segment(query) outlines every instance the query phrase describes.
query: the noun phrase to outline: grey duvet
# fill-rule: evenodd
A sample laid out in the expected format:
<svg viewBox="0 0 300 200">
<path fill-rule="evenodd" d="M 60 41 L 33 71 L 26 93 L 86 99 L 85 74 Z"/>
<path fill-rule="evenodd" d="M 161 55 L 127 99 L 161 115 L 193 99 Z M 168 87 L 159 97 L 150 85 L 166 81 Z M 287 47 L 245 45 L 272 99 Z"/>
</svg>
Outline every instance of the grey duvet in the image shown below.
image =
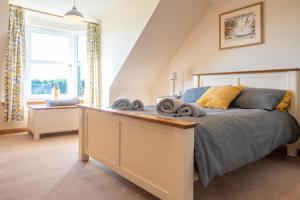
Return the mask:
<svg viewBox="0 0 300 200">
<path fill-rule="evenodd" d="M 184 119 L 195 121 L 199 123 L 195 129 L 195 145 L 194 149 L 195 155 L 195 161 L 199 174 L 202 185 L 206 186 L 211 182 L 214 177 L 223 175 L 234 170 L 259 159 L 267 155 L 282 145 L 295 142 L 299 136 L 300 132 L 299 126 L 295 119 L 289 114 L 284 112 L 260 110 L 256 109 L 240 109 L 216 110 L 206 109 L 207 115 L 199 118 L 185 117 Z M 153 108 L 149 107 L 144 111 L 154 114 Z"/>
</svg>

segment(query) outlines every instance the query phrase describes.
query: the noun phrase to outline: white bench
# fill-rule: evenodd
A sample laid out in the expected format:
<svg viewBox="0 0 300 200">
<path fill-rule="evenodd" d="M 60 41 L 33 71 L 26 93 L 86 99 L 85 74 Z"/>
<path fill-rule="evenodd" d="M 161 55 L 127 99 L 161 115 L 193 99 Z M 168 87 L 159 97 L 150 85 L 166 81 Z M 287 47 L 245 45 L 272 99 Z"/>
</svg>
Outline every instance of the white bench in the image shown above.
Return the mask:
<svg viewBox="0 0 300 200">
<path fill-rule="evenodd" d="M 76 106 L 65 106 L 53 107 L 49 107 L 43 104 L 44 105 L 28 105 L 28 111 L 29 115 L 28 120 L 28 126 L 29 130 L 34 136 L 35 141 L 40 139 L 40 134 L 60 132 L 71 131 L 78 131 L 79 127 L 79 108 Z"/>
</svg>

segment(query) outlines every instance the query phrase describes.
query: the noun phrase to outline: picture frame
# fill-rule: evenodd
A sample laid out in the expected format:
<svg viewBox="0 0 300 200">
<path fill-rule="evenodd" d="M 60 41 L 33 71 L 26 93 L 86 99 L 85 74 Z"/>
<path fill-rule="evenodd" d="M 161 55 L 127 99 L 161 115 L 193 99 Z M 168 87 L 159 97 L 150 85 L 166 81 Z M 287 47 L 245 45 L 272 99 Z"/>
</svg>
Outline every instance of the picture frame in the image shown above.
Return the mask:
<svg viewBox="0 0 300 200">
<path fill-rule="evenodd" d="M 264 43 L 264 28 L 263 11 L 264 3 L 260 1 L 259 3 L 253 4 L 240 8 L 223 13 L 219 14 L 219 49 L 221 50 L 234 48 L 243 47 L 262 44 Z"/>
</svg>

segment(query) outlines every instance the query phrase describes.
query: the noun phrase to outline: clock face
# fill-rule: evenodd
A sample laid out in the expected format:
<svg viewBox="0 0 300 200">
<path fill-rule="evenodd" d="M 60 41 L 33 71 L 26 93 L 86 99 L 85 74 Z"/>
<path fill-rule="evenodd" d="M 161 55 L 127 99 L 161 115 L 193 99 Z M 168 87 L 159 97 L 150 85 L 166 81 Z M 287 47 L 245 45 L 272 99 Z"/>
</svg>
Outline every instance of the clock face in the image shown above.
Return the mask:
<svg viewBox="0 0 300 200">
<path fill-rule="evenodd" d="M 226 42 L 234 41 L 238 40 L 242 40 L 252 38 L 254 38 L 256 34 L 255 28 L 256 30 L 256 17 L 254 12 L 249 12 L 251 13 L 248 13 L 232 17 L 225 19 L 224 23 L 225 31 L 224 38 Z"/>
</svg>

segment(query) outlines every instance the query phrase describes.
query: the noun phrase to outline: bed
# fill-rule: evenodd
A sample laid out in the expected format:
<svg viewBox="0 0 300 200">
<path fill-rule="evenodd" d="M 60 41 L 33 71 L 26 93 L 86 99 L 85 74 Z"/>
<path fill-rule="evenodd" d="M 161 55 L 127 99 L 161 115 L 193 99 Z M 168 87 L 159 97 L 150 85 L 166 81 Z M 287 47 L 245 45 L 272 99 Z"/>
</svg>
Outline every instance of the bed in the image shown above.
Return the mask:
<svg viewBox="0 0 300 200">
<path fill-rule="evenodd" d="M 194 152 L 195 148 L 194 144 L 200 141 L 198 137 L 200 132 L 205 130 L 199 127 L 199 121 L 190 119 L 177 119 L 162 117 L 145 112 L 122 111 L 118 111 L 107 108 L 97 108 L 82 105 L 80 111 L 81 113 L 79 151 L 79 159 L 86 162 L 90 156 L 122 176 L 143 188 L 161 199 L 182 200 L 189 200 L 193 199 L 194 166 Z M 298 69 L 285 69 L 283 70 L 271 70 L 244 72 L 221 73 L 209 74 L 194 74 L 194 86 L 234 85 L 241 84 L 252 87 L 263 87 L 267 88 L 291 90 L 293 93 L 293 97 L 291 107 L 289 111 L 294 118 L 299 121 L 299 109 L 298 105 L 299 99 L 298 85 L 299 85 Z M 267 145 L 266 151 L 257 152 L 261 157 L 268 153 L 270 149 L 276 146 L 289 143 L 297 137 L 291 134 L 285 137 L 277 138 Z M 231 112 L 230 116 L 239 115 L 244 116 L 245 119 L 251 115 L 255 116 L 260 115 L 264 118 L 271 114 L 267 111 L 251 110 L 245 115 L 244 111 L 234 109 L 223 113 L 226 115 Z M 222 175 L 227 172 L 223 170 L 211 172 L 204 172 L 213 166 L 202 167 L 202 171 L 200 168 L 200 177 L 209 175 L 204 185 L 210 181 L 216 175 Z M 296 156 L 299 148 L 299 141 L 288 145 L 288 155 L 292 156 Z M 279 114 L 282 122 L 286 119 L 288 114 Z M 271 139 L 265 138 L 261 144 L 254 143 L 254 146 L 264 144 Z M 228 170 L 234 170 L 235 165 L 230 165 Z M 208 120 L 211 115 L 202 118 Z M 256 159 L 247 161 L 248 163 Z M 229 162 L 224 161 L 225 165 Z"/>
</svg>

